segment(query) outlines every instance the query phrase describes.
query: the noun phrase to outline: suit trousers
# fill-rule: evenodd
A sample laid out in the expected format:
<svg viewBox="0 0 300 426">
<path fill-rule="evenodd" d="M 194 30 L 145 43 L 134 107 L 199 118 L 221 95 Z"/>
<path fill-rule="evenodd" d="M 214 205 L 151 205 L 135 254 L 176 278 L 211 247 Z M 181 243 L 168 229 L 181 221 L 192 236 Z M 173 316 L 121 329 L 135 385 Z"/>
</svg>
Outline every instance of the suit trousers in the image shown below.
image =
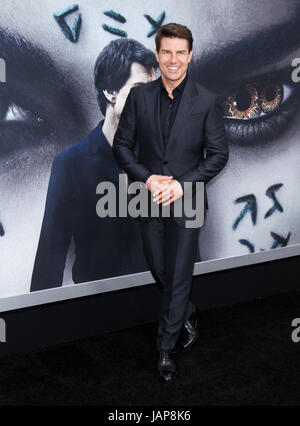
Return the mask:
<svg viewBox="0 0 300 426">
<path fill-rule="evenodd" d="M 182 327 L 185 320 L 189 318 L 195 308 L 189 300 L 192 284 L 194 263 L 198 258 L 198 244 L 200 228 L 187 228 L 181 227 L 176 223 L 172 217 L 156 217 L 146 221 L 139 221 L 145 257 L 149 268 L 162 293 L 156 349 L 159 350 L 173 350 L 177 341 Z"/>
</svg>

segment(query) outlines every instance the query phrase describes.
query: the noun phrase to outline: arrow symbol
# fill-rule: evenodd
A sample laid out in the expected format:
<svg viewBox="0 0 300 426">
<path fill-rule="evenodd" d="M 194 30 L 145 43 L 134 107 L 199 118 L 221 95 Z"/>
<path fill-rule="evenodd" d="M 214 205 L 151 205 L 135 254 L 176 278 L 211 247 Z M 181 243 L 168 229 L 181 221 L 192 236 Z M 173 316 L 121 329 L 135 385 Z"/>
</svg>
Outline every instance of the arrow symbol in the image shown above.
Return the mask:
<svg viewBox="0 0 300 426">
<path fill-rule="evenodd" d="M 247 240 L 245 239 L 240 239 L 239 242 L 243 245 L 244 245 L 248 248 L 250 253 L 254 253 L 255 249 L 254 245 Z"/>
<path fill-rule="evenodd" d="M 150 37 L 157 32 L 159 28 L 160 28 L 165 17 L 165 12 L 163 12 L 159 17 L 157 20 L 155 20 L 151 17 L 148 15 L 144 15 L 144 16 L 152 26 L 151 30 L 150 31 L 147 35 L 147 37 Z"/>
<path fill-rule="evenodd" d="M 235 230 L 240 222 L 249 210 L 251 214 L 251 219 L 254 226 L 256 224 L 257 214 L 257 206 L 256 199 L 255 195 L 251 194 L 248 195 L 236 198 L 235 203 L 247 202 L 240 214 L 235 221 L 232 227 L 234 231 Z"/>
<path fill-rule="evenodd" d="M 271 232 L 271 235 L 274 240 L 275 240 L 271 248 L 271 249 L 275 249 L 276 248 L 280 245 L 282 247 L 283 247 L 287 246 L 291 233 L 289 232 L 288 236 L 285 238 L 273 232 Z"/>
<path fill-rule="evenodd" d="M 273 205 L 267 212 L 264 217 L 265 218 L 266 218 L 272 215 L 276 209 L 280 211 L 281 212 L 283 212 L 283 209 L 281 205 L 278 201 L 275 196 L 275 192 L 280 189 L 283 185 L 282 183 L 278 183 L 280 184 L 275 184 L 269 187 L 266 192 L 266 195 L 273 200 L 274 204 Z"/>
<path fill-rule="evenodd" d="M 60 27 L 62 31 L 66 38 L 72 42 L 76 42 L 78 41 L 81 24 L 81 14 L 79 13 L 76 17 L 73 24 L 72 29 L 69 27 L 65 20 L 65 17 L 70 14 L 78 10 L 79 6 L 75 4 L 61 11 L 54 13 L 54 18 Z"/>
</svg>

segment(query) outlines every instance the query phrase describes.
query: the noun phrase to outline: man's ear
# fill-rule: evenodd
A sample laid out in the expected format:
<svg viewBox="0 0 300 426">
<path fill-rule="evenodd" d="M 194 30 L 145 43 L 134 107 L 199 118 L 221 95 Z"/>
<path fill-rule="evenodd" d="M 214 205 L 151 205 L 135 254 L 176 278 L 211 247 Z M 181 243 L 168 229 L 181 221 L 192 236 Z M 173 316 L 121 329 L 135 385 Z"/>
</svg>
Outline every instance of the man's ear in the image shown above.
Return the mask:
<svg viewBox="0 0 300 426">
<path fill-rule="evenodd" d="M 156 47 L 155 50 L 155 54 L 157 62 L 159 62 L 158 57 L 158 53 Z"/>
<path fill-rule="evenodd" d="M 103 93 L 106 98 L 110 103 L 114 104 L 116 102 L 116 98 L 117 92 L 115 91 L 111 91 L 103 90 Z"/>
<path fill-rule="evenodd" d="M 190 62 L 192 58 L 193 52 L 193 51 L 192 49 L 189 53 L 189 61 L 187 62 Z"/>
</svg>

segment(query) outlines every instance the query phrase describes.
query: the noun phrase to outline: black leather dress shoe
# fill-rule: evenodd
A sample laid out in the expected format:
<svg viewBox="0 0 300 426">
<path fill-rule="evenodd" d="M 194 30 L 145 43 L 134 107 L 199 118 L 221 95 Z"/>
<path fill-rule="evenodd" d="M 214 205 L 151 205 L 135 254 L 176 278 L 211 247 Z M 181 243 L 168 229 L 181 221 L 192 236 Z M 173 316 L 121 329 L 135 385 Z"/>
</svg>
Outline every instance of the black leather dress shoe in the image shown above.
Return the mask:
<svg viewBox="0 0 300 426">
<path fill-rule="evenodd" d="M 176 364 L 172 356 L 173 351 L 161 351 L 160 350 L 158 359 L 157 368 L 158 372 L 161 378 L 164 382 L 171 382 L 175 377 L 177 373 Z"/>
<path fill-rule="evenodd" d="M 198 323 L 200 318 L 200 314 L 198 310 L 196 310 L 190 317 L 189 319 L 184 322 L 181 334 L 181 338 L 180 343 L 181 347 L 185 350 L 188 349 L 197 341 L 198 337 Z"/>
</svg>

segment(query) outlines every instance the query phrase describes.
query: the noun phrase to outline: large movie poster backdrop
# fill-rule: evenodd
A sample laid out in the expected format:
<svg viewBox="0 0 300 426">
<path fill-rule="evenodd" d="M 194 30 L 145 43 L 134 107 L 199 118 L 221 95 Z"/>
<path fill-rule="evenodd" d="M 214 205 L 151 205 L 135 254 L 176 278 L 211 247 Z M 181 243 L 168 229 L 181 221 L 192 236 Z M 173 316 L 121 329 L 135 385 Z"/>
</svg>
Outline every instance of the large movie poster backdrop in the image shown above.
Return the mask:
<svg viewBox="0 0 300 426">
<path fill-rule="evenodd" d="M 230 146 L 230 158 L 225 168 L 208 186 L 209 209 L 205 227 L 201 230 L 199 248 L 202 261 L 218 259 L 271 250 L 300 243 L 300 142 L 299 100 L 300 84 L 300 9 L 298 0 L 193 0 L 182 2 L 178 0 L 110 0 L 79 0 L 74 3 L 64 0 L 2 0 L 0 15 L 0 165 L 0 298 L 54 287 L 146 271 L 137 224 L 132 218 L 101 218 L 95 213 L 99 196 L 95 188 L 102 181 L 111 181 L 117 185 L 120 171 L 112 154 L 111 145 L 125 101 L 131 87 L 148 82 L 159 76 L 154 55 L 154 36 L 160 26 L 169 22 L 183 23 L 191 29 L 194 37 L 194 53 L 191 73 L 202 84 L 223 97 L 224 119 Z"/>
</svg>

